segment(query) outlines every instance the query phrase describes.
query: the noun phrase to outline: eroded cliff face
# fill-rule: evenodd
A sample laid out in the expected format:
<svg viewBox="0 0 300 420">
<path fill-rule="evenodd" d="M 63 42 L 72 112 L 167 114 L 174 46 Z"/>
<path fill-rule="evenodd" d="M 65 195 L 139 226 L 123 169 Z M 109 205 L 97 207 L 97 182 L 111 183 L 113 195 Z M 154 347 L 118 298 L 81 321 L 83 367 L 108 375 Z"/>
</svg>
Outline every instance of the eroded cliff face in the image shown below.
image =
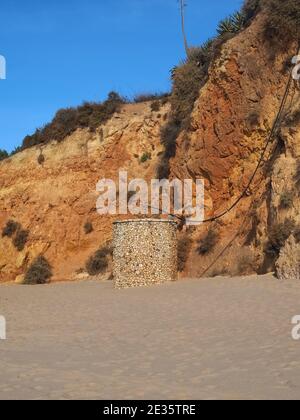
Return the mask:
<svg viewBox="0 0 300 420">
<path fill-rule="evenodd" d="M 13 280 L 24 272 L 34 257 L 42 252 L 53 266 L 54 280 L 66 280 L 74 278 L 76 271 L 83 267 L 87 258 L 111 237 L 112 223 L 116 217 L 99 216 L 95 210 L 97 197 L 96 184 L 101 177 L 116 179 L 120 169 L 128 170 L 129 177 L 149 180 L 156 177 L 156 170 L 163 148 L 160 142 L 160 131 L 165 123 L 170 105 L 166 105 L 158 112 L 151 112 L 150 104 L 124 105 L 121 111 L 94 133 L 79 130 L 59 144 L 54 142 L 41 149 L 46 161 L 40 166 L 38 162 L 39 148 L 28 149 L 0 163 L 0 229 L 12 218 L 30 231 L 28 243 L 22 252 L 17 251 L 9 238 L 0 238 L 0 281 Z M 278 110 L 288 78 L 287 64 L 296 53 L 296 45 L 287 45 L 284 52 L 263 37 L 264 17 L 261 13 L 253 22 L 250 27 L 223 45 L 220 55 L 210 67 L 208 83 L 200 90 L 192 115 L 190 130 L 183 131 L 177 140 L 176 156 L 170 160 L 171 177 L 186 178 L 204 178 L 206 185 L 206 216 L 216 215 L 228 207 L 243 191 L 256 166 Z M 275 261 L 264 253 L 272 226 L 291 217 L 296 224 L 300 224 L 297 178 L 299 183 L 300 134 L 299 125 L 292 115 L 300 106 L 298 86 L 294 85 L 291 90 L 281 130 L 268 149 L 265 159 L 252 186 L 236 208 L 212 226 L 218 231 L 219 242 L 208 255 L 200 256 L 197 250 L 197 243 L 211 225 L 200 226 L 188 232 L 194 241 L 184 275 L 200 275 L 218 256 L 231 239 L 235 238 L 207 274 L 264 272 L 273 270 Z M 292 192 L 292 204 L 287 208 L 281 208 L 281 196 L 287 192 Z M 93 224 L 94 231 L 87 236 L 84 231 L 84 225 L 88 220 Z M 151 159 L 144 163 L 139 162 L 143 152 L 151 153 Z"/>
<path fill-rule="evenodd" d="M 157 155 L 163 150 L 160 141 L 160 129 L 164 121 L 164 116 L 168 111 L 168 104 L 161 108 L 159 112 L 151 112 L 150 103 L 144 104 L 124 105 L 120 113 L 115 114 L 108 122 L 94 133 L 84 130 L 79 130 L 59 144 L 55 142 L 42 147 L 42 151 L 45 161 L 41 166 L 38 162 L 40 147 L 32 147 L 0 163 L 0 227 L 3 228 L 8 220 L 13 219 L 29 231 L 28 241 L 23 251 L 18 252 L 9 237 L 0 238 L 0 281 L 11 281 L 24 272 L 32 260 L 39 254 L 44 254 L 53 267 L 54 280 L 72 279 L 77 271 L 85 266 L 86 259 L 104 243 L 111 239 L 113 216 L 100 216 L 96 211 L 96 201 L 99 195 L 96 191 L 96 183 L 103 178 L 109 178 L 117 181 L 119 170 L 127 170 L 129 178 L 143 178 L 147 180 L 155 177 Z M 88 220 L 93 224 L 93 232 L 87 235 L 83 227 Z M 141 164 L 140 159 L 144 152 L 151 153 L 151 159 Z"/>
<path fill-rule="evenodd" d="M 258 162 L 279 108 L 289 76 L 292 57 L 297 53 L 297 44 L 287 45 L 283 48 L 266 39 L 263 33 L 265 15 L 260 14 L 247 29 L 229 41 L 223 46 L 220 56 L 214 62 L 210 69 L 208 82 L 201 91 L 192 115 L 191 129 L 182 133 L 177 141 L 177 155 L 171 162 L 172 176 L 200 178 L 204 178 L 206 185 L 206 217 L 219 214 L 233 203 L 245 189 Z M 216 247 L 210 255 L 200 257 L 194 245 L 187 268 L 190 275 L 200 275 L 216 258 L 233 237 L 237 235 L 234 241 L 207 274 L 238 274 L 256 271 L 265 272 L 274 269 L 274 259 L 264 252 L 268 242 L 269 232 L 273 225 L 291 217 L 297 225 L 300 221 L 298 212 L 299 204 L 295 175 L 297 171 L 299 154 L 299 124 L 290 117 L 300 106 L 298 85 L 292 86 L 284 113 L 282 127 L 268 149 L 264 160 L 250 189 L 237 207 L 213 225 L 220 238 Z M 280 197 L 287 191 L 293 191 L 293 202 L 289 209 L 280 209 Z M 212 224 L 198 228 L 192 235 L 196 242 Z"/>
</svg>

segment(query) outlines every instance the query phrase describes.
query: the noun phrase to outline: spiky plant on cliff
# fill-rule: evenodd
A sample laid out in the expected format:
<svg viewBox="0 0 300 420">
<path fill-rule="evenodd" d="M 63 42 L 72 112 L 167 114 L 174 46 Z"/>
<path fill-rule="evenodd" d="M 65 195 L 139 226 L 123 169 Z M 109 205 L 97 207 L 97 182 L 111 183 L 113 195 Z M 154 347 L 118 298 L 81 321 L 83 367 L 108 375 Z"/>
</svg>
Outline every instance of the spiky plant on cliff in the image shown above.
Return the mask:
<svg viewBox="0 0 300 420">
<path fill-rule="evenodd" d="M 227 33 L 232 33 L 234 34 L 239 32 L 244 27 L 245 19 L 244 15 L 240 12 L 237 12 L 232 15 L 227 18 L 226 18 L 219 23 L 217 30 L 218 34 L 221 36 Z"/>
</svg>

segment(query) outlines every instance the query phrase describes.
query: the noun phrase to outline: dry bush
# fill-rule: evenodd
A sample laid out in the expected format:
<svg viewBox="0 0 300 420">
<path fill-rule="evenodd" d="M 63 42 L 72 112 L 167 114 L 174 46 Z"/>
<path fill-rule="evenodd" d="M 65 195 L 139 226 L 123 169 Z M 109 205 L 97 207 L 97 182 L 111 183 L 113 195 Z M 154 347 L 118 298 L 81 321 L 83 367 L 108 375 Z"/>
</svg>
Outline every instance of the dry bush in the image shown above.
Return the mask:
<svg viewBox="0 0 300 420">
<path fill-rule="evenodd" d="M 86 222 L 84 226 L 84 228 L 85 234 L 89 234 L 93 232 L 94 228 L 93 230 L 93 226 L 91 222 Z"/>
<path fill-rule="evenodd" d="M 13 244 L 18 251 L 20 252 L 24 249 L 28 239 L 29 233 L 29 231 L 27 230 L 22 229 L 18 229 L 16 235 L 13 240 Z"/>
<path fill-rule="evenodd" d="M 218 266 L 211 269 L 211 271 L 209 271 L 207 276 L 213 278 L 219 276 L 225 276 L 229 274 L 228 272 L 228 268 L 224 266 L 220 265 L 222 266 Z"/>
<path fill-rule="evenodd" d="M 291 41 L 295 39 L 299 39 L 300 35 L 300 4 L 299 0 L 261 0 L 261 5 L 266 11 L 266 23 L 265 34 L 267 38 L 275 36 L 282 43 L 282 39 Z"/>
<path fill-rule="evenodd" d="M 280 197 L 280 208 L 283 209 L 288 209 L 292 207 L 293 205 L 293 199 L 294 195 L 292 191 L 286 191 L 282 193 Z"/>
<path fill-rule="evenodd" d="M 198 245 L 197 252 L 201 255 L 206 255 L 213 251 L 219 239 L 219 235 L 215 228 L 210 228 L 208 232 L 203 238 L 198 241 Z"/>
<path fill-rule="evenodd" d="M 38 157 L 37 161 L 39 165 L 43 165 L 44 161 L 45 163 L 45 158 L 43 154 L 41 152 Z"/>
<path fill-rule="evenodd" d="M 296 110 L 288 116 L 287 116 L 285 124 L 286 125 L 291 126 L 289 125 L 297 126 L 300 122 L 300 110 Z M 288 61 L 290 65 L 290 58 Z"/>
<path fill-rule="evenodd" d="M 256 111 L 251 111 L 253 112 L 250 112 L 246 119 L 246 123 L 248 128 L 252 130 L 255 127 L 259 125 L 260 113 Z"/>
<path fill-rule="evenodd" d="M 20 224 L 19 223 L 12 220 L 9 220 L 6 224 L 2 231 L 2 237 L 7 237 L 11 238 L 20 228 Z"/>
<path fill-rule="evenodd" d="M 237 260 L 236 271 L 235 275 L 246 275 L 254 273 L 257 271 L 257 266 L 255 256 L 251 249 L 245 248 L 247 249 L 243 248 L 239 253 Z"/>
<path fill-rule="evenodd" d="M 242 8 L 242 13 L 244 16 L 245 24 L 249 23 L 256 15 L 259 11 L 260 9 L 260 5 L 261 1 L 259 0 L 245 0 L 244 4 Z"/>
<path fill-rule="evenodd" d="M 183 272 L 185 268 L 191 248 L 192 244 L 192 239 L 187 235 L 189 234 L 186 234 L 183 236 L 178 240 L 177 251 L 178 270 L 179 272 Z"/>
<path fill-rule="evenodd" d="M 293 235 L 296 241 L 296 243 L 300 243 L 300 226 L 298 226 L 300 225 L 296 226 L 294 230 Z"/>
<path fill-rule="evenodd" d="M 138 103 L 154 101 L 161 100 L 161 99 L 166 101 L 167 102 L 170 95 L 169 93 L 139 93 L 141 94 L 136 94 L 133 99 L 134 104 L 135 103 Z"/>
<path fill-rule="evenodd" d="M 269 231 L 269 240 L 266 247 L 265 252 L 270 255 L 277 257 L 281 249 L 284 245 L 289 236 L 294 232 L 296 226 L 294 220 L 288 218 L 282 223 L 278 223 L 273 225 Z"/>
<path fill-rule="evenodd" d="M 110 245 L 105 245 L 94 253 L 88 260 L 86 263 L 86 270 L 89 274 L 89 275 L 93 276 L 104 273 L 107 269 L 109 264 L 109 260 L 108 258 L 112 253 L 112 249 Z"/>
<path fill-rule="evenodd" d="M 7 158 L 8 156 L 9 158 L 9 153 L 8 155 L 7 151 L 0 149 L 0 161 L 1 161 Z"/>
<path fill-rule="evenodd" d="M 160 101 L 157 100 L 152 102 L 150 107 L 152 112 L 159 112 L 161 107 L 161 105 Z"/>
<path fill-rule="evenodd" d="M 89 128 L 92 132 L 99 126 L 111 118 L 114 113 L 119 111 L 121 106 L 125 101 L 122 97 L 115 92 L 111 92 L 108 96 L 107 100 L 102 103 L 97 103 L 87 102 L 76 108 L 68 108 L 59 110 L 56 114 L 52 122 L 37 130 L 33 135 L 27 136 L 23 139 L 22 150 L 39 144 L 45 144 L 53 140 L 60 141 L 64 140 L 66 136 L 70 135 L 79 128 Z"/>
<path fill-rule="evenodd" d="M 50 265 L 46 259 L 45 257 L 40 255 L 33 262 L 27 271 L 25 275 L 24 283 L 30 285 L 43 284 L 47 283 L 52 276 L 52 270 Z"/>
<path fill-rule="evenodd" d="M 181 126 L 179 122 L 170 117 L 165 126 L 161 130 L 161 142 L 164 147 L 164 151 L 161 156 L 157 169 L 157 175 L 159 179 L 168 179 L 170 172 L 169 160 L 175 156 L 176 150 L 176 140 L 181 130 Z"/>
<path fill-rule="evenodd" d="M 299 189 L 300 187 L 300 162 L 298 159 L 297 163 L 296 172 L 294 176 L 294 181 L 295 183 L 297 188 Z"/>
<path fill-rule="evenodd" d="M 27 242 L 29 234 L 29 230 L 24 230 L 19 223 L 12 220 L 9 220 L 4 228 L 3 227 L 2 233 L 2 237 L 6 237 L 13 238 L 13 244 L 18 251 L 22 251 L 24 248 Z"/>
</svg>

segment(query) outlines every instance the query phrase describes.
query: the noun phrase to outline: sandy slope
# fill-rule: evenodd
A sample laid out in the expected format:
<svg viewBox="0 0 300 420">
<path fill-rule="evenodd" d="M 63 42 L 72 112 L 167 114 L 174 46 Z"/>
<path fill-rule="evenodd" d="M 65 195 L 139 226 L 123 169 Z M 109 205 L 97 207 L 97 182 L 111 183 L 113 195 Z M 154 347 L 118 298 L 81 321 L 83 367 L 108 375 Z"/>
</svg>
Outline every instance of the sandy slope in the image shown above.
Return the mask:
<svg viewBox="0 0 300 420">
<path fill-rule="evenodd" d="M 249 398 L 300 398 L 300 341 L 293 341 L 291 337 L 291 318 L 300 312 L 300 284 L 279 282 L 270 276 L 235 279 L 191 280 L 149 288 L 132 289 L 120 291 L 114 290 L 111 283 L 101 283 L 93 282 L 30 287 L 9 285 L 0 285 L 0 314 L 6 316 L 8 325 L 8 341 L 0 341 L 0 398 L 40 399 L 73 398 L 99 399 L 124 398 L 232 399 Z"/>
</svg>

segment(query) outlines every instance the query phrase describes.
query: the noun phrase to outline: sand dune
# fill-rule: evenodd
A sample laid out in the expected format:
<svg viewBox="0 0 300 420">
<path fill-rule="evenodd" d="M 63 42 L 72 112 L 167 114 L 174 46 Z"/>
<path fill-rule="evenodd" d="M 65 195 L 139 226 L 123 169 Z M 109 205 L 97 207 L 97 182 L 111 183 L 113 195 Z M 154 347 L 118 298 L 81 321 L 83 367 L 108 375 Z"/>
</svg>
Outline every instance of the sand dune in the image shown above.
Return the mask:
<svg viewBox="0 0 300 420">
<path fill-rule="evenodd" d="M 300 398 L 300 341 L 294 341 L 291 336 L 293 315 L 300 314 L 300 283 L 280 283 L 271 276 L 253 277 L 239 279 L 188 280 L 149 288 L 114 290 L 111 283 L 90 282 L 53 284 L 48 286 L 26 286 L 0 285 L 0 315 L 5 315 L 7 322 L 7 341 L 0 341 L 0 399 L 153 399 L 296 399 Z"/>
</svg>

